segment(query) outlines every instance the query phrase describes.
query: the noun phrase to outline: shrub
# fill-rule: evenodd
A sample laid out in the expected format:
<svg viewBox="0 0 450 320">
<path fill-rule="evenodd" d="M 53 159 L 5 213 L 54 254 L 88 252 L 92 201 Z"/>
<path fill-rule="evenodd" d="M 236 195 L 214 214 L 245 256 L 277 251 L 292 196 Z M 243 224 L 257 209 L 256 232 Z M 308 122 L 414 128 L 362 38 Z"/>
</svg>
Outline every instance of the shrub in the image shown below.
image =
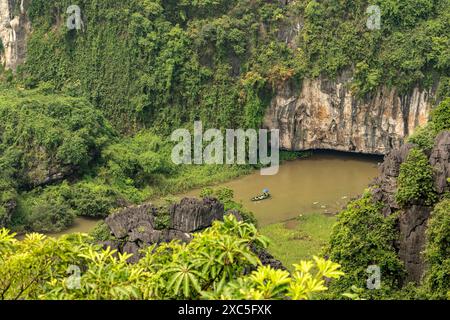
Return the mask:
<svg viewBox="0 0 450 320">
<path fill-rule="evenodd" d="M 398 187 L 396 195 L 396 200 L 402 207 L 412 204 L 420 204 L 431 205 L 436 201 L 436 196 L 433 179 L 433 169 L 429 163 L 427 157 L 422 150 L 415 148 L 410 151 L 410 152 L 405 162 L 401 165 L 400 172 L 398 179 Z"/>
<path fill-rule="evenodd" d="M 112 235 L 109 227 L 103 220 L 96 225 L 96 227 L 91 231 L 90 236 L 97 242 L 101 242 L 105 241 L 112 240 L 114 239 L 113 235 Z"/>
<path fill-rule="evenodd" d="M 117 200 L 118 196 L 107 186 L 102 184 L 98 184 L 94 182 L 82 182 L 72 187 L 71 194 L 70 204 L 78 216 L 97 217 L 106 217 L 113 208 L 117 207 Z"/>
<path fill-rule="evenodd" d="M 149 132 L 144 131 L 131 138 L 127 138 L 120 142 L 107 147 L 102 153 L 102 157 L 106 164 L 103 174 L 105 177 L 113 182 L 120 182 L 137 187 L 154 182 L 158 175 L 169 173 L 174 169 L 174 165 L 170 160 L 170 145 L 163 142 L 161 138 Z"/>
<path fill-rule="evenodd" d="M 436 133 L 438 133 L 444 130 L 450 130 L 450 97 L 448 97 L 438 105 L 432 112 L 431 119 L 434 125 L 434 126 Z"/>
<path fill-rule="evenodd" d="M 233 216 L 226 216 L 224 222 L 215 222 L 212 227 L 196 235 L 190 244 L 171 243 L 151 246 L 142 252 L 143 258 L 136 264 L 130 264 L 126 261 L 132 256 L 128 254 L 119 254 L 111 249 L 103 250 L 98 246 L 92 244 L 92 238 L 85 235 L 64 236 L 58 239 L 48 238 L 38 234 L 27 235 L 23 241 L 17 241 L 8 230 L 0 228 L 0 299 L 15 300 L 39 299 L 58 300 L 78 300 L 195 299 L 204 298 L 215 299 L 223 297 L 234 299 L 287 299 L 302 300 L 316 298 L 327 289 L 325 279 L 338 279 L 343 276 L 338 264 L 315 257 L 313 262 L 303 261 L 296 265 L 294 274 L 262 266 L 258 258 L 249 248 L 251 243 L 258 243 L 265 247 L 267 243 L 254 226 L 237 221 Z M 79 270 L 79 280 L 67 274 L 68 270 Z M 249 268 L 256 270 L 248 275 Z"/>
<path fill-rule="evenodd" d="M 332 288 L 334 292 L 346 292 L 353 286 L 365 288 L 368 277 L 367 268 L 372 265 L 376 265 L 380 267 L 382 274 L 382 292 L 370 291 L 365 292 L 366 297 L 375 297 L 398 287 L 405 273 L 403 265 L 397 256 L 394 244 L 398 236 L 396 228 L 397 219 L 396 214 L 386 218 L 381 213 L 382 204 L 373 202 L 371 194 L 368 190 L 363 197 L 350 203 L 345 210 L 338 215 L 338 221 L 333 229 L 330 241 L 326 253 L 331 260 L 340 263 L 346 276 L 333 284 Z"/>
<path fill-rule="evenodd" d="M 36 190 L 23 196 L 20 202 L 21 214 L 24 218 L 25 222 L 25 228 L 29 231 L 41 232 L 46 233 L 59 232 L 72 225 L 76 216 L 76 212 L 70 205 L 70 200 L 72 196 L 71 190 L 68 184 L 65 183 L 61 185 L 49 187 L 43 190 L 44 191 Z"/>
<path fill-rule="evenodd" d="M 426 126 L 418 128 L 415 133 L 408 138 L 408 142 L 417 145 L 421 150 L 425 151 L 430 150 L 434 147 L 436 135 L 436 130 L 435 130 L 433 122 L 429 122 Z"/>
<path fill-rule="evenodd" d="M 425 253 L 426 260 L 428 264 L 428 268 L 425 279 L 425 287 L 434 299 L 447 299 L 447 294 L 450 290 L 450 199 L 445 199 L 437 204 L 428 222 L 427 237 L 427 243 Z"/>
</svg>

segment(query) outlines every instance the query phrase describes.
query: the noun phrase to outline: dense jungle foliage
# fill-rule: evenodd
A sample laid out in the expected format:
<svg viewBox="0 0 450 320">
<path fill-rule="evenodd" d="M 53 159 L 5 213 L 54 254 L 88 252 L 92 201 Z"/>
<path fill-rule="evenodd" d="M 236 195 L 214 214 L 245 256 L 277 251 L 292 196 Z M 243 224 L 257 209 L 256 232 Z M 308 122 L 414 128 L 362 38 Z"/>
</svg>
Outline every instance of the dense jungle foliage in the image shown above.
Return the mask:
<svg viewBox="0 0 450 320">
<path fill-rule="evenodd" d="M 87 236 L 79 235 L 66 236 L 58 240 L 35 234 L 30 234 L 22 241 L 18 241 L 6 229 L 0 229 L 0 300 L 39 299 L 62 300 L 85 299 L 102 300 L 106 299 L 121 300 L 156 299 L 285 299 L 303 300 L 315 298 L 327 289 L 325 279 L 337 279 L 344 275 L 337 264 L 316 257 L 314 262 L 303 261 L 296 265 L 294 273 L 261 266 L 259 259 L 250 249 L 250 243 L 266 247 L 267 243 L 253 225 L 239 222 L 232 216 L 227 216 L 224 222 L 216 222 L 211 228 L 195 235 L 194 240 L 188 244 L 172 243 L 149 247 L 138 264 L 127 264 L 129 255 L 117 254 L 109 249 L 103 250 Z M 245 270 L 254 270 L 250 274 Z"/>
<path fill-rule="evenodd" d="M 302 79 L 323 76 L 334 78 L 349 70 L 354 73 L 353 89 L 362 99 L 384 85 L 393 86 L 406 94 L 415 86 L 430 87 L 439 82 L 440 100 L 448 89 L 450 16 L 449 3 L 445 0 L 416 0 L 400 3 L 390 0 L 374 1 L 382 8 L 381 30 L 370 30 L 366 27 L 368 1 L 269 1 L 263 0 L 171 1 L 167 0 L 125 1 L 82 0 L 78 2 L 82 15 L 82 30 L 70 30 L 66 27 L 68 0 L 33 0 L 26 11 L 33 29 L 29 37 L 26 64 L 19 66 L 16 76 L 9 71 L 0 72 L 3 85 L 0 104 L 2 114 L 0 156 L 1 175 L 0 224 L 17 230 L 58 231 L 71 224 L 74 216 L 106 216 L 110 210 L 127 203 L 138 203 L 153 197 L 177 192 L 234 177 L 250 169 L 233 167 L 223 170 L 213 166 L 190 168 L 174 167 L 169 159 L 170 145 L 167 136 L 178 127 L 191 127 L 194 120 L 203 120 L 205 127 L 228 128 L 259 128 L 266 108 L 275 90 L 288 81 L 300 83 Z"/>
<path fill-rule="evenodd" d="M 428 265 L 421 286 L 405 283 L 405 272 L 403 264 L 399 259 L 396 244 L 399 238 L 398 221 L 401 210 L 397 213 L 386 217 L 382 214 L 383 203 L 376 203 L 369 189 L 362 198 L 350 203 L 347 208 L 338 215 L 338 223 L 335 225 L 329 245 L 325 252 L 332 260 L 340 263 L 347 276 L 335 282 L 332 286 L 330 296 L 336 299 L 340 292 L 347 291 L 352 292 L 361 298 L 380 299 L 445 299 L 450 298 L 449 268 L 450 254 L 450 205 L 448 192 L 439 199 L 434 188 L 433 175 L 433 168 L 430 164 L 426 155 L 433 147 L 436 136 L 444 130 L 450 130 L 450 99 L 446 98 L 434 110 L 430 122 L 408 140 L 416 145 L 410 152 L 405 162 L 401 165 L 397 184 L 396 201 L 403 208 L 414 205 L 426 205 L 434 208 L 428 223 L 425 250 L 423 254 Z M 381 290 L 365 290 L 367 278 L 366 268 L 371 265 L 376 265 L 381 268 L 383 275 L 383 284 Z"/>
<path fill-rule="evenodd" d="M 429 87 L 442 77 L 441 82 L 448 78 L 450 63 L 449 41 L 450 27 L 450 8 L 447 0 L 415 0 L 405 1 L 381 0 L 369 2 L 380 6 L 382 15 L 381 30 L 369 30 L 366 26 L 368 1 L 307 0 L 299 1 L 229 0 L 173 1 L 169 0 L 123 1 L 82 0 L 77 3 L 81 8 L 84 26 L 82 31 L 68 30 L 65 26 L 67 8 L 71 3 L 67 0 L 33 0 L 28 10 L 33 29 L 28 48 L 27 62 L 21 69 L 18 81 L 31 88 L 45 81 L 57 91 L 85 97 L 122 131 L 133 132 L 144 127 L 156 127 L 165 133 L 199 118 L 209 126 L 218 128 L 257 127 L 260 123 L 269 99 L 276 88 L 287 80 L 300 81 L 304 78 L 321 76 L 336 77 L 346 70 L 354 71 L 354 90 L 362 95 L 373 93 L 381 85 L 394 86 L 405 93 L 417 85 Z"/>
<path fill-rule="evenodd" d="M 327 0 L 272 1 L 266 0 L 108 0 L 78 0 L 83 19 L 83 30 L 68 30 L 65 25 L 69 0 L 33 0 L 27 11 L 33 28 L 28 41 L 27 61 L 15 73 L 0 69 L 0 226 L 16 231 L 56 232 L 68 228 L 77 216 L 103 217 L 123 206 L 232 178 L 249 171 L 250 167 L 174 166 L 170 160 L 171 145 L 167 136 L 175 129 L 192 126 L 193 120 L 202 120 L 206 127 L 229 128 L 258 128 L 275 91 L 287 82 L 298 84 L 305 78 L 326 77 L 334 79 L 347 72 L 353 74 L 352 89 L 361 100 L 373 94 L 382 86 L 394 87 L 404 95 L 416 87 L 429 88 L 437 86 L 436 105 L 430 123 L 409 139 L 418 146 L 402 168 L 397 199 L 404 206 L 418 197 L 425 203 L 435 206 L 430 222 L 425 254 L 429 267 L 422 287 L 401 289 L 404 271 L 393 244 L 396 240 L 395 215 L 385 218 L 380 214 L 380 204 L 374 203 L 368 194 L 352 203 L 341 213 L 326 254 L 332 261 L 317 259 L 294 266 L 292 274 L 263 267 L 248 247 L 253 243 L 267 244 L 253 225 L 237 222 L 230 218 L 200 234 L 188 245 L 173 243 L 150 249 L 136 266 L 127 263 L 128 256 L 99 248 L 90 236 L 72 235 L 57 240 L 33 234 L 18 242 L 7 229 L 0 230 L 0 299 L 163 299 L 246 298 L 250 299 L 365 298 L 446 298 L 449 291 L 450 204 L 448 199 L 436 199 L 430 183 L 431 169 L 424 159 L 438 133 L 450 129 L 450 4 L 448 0 L 370 0 L 382 8 L 381 30 L 368 30 L 366 26 L 369 1 Z M 382 291 L 364 291 L 368 263 L 381 266 L 386 275 Z M 230 191 L 205 190 L 203 194 L 217 196 L 228 209 L 244 211 L 248 221 L 256 223 L 244 209 L 231 201 Z M 74 265 L 83 271 L 79 287 L 68 273 Z M 327 290 L 323 277 L 335 279 L 328 294 L 317 294 Z M 248 269 L 256 270 L 250 274 L 243 274 Z"/>
</svg>

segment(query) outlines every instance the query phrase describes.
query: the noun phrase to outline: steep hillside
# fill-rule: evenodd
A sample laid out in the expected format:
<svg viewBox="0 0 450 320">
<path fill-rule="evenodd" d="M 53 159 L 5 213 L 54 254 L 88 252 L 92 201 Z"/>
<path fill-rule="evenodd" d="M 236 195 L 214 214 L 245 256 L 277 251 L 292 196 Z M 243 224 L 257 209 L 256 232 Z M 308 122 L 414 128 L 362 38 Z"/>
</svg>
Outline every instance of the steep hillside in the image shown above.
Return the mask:
<svg viewBox="0 0 450 320">
<path fill-rule="evenodd" d="M 26 52 L 27 62 L 18 69 L 18 81 L 31 88 L 43 82 L 51 83 L 55 91 L 86 97 L 110 119 L 122 132 L 134 132 L 144 127 L 155 126 L 167 133 L 196 119 L 201 119 L 211 127 L 256 127 L 262 124 L 281 129 L 283 148 L 296 150 L 319 148 L 382 154 L 402 144 L 404 138 L 426 122 L 440 84 L 446 86 L 449 67 L 449 3 L 444 0 L 416 0 L 400 4 L 387 0 L 378 1 L 382 15 L 381 30 L 367 30 L 367 1 L 271 1 L 263 0 L 174 2 L 170 1 L 80 1 L 84 30 L 67 30 L 66 25 L 68 1 L 26 1 L 0 0 L 1 6 L 10 10 L 3 12 L 0 34 L 5 47 L 3 59 L 8 67 L 16 67 Z"/>
<path fill-rule="evenodd" d="M 366 271 L 369 266 L 377 266 L 381 269 L 382 290 L 365 291 L 366 297 L 393 297 L 396 291 L 406 287 L 410 283 L 423 285 L 418 289 L 414 286 L 408 287 L 410 291 L 403 291 L 401 298 L 408 296 L 412 298 L 422 297 L 445 299 L 450 291 L 449 271 L 450 202 L 450 98 L 446 98 L 433 112 L 432 121 L 405 145 L 389 154 L 380 168 L 380 174 L 369 191 L 360 199 L 353 201 L 338 217 L 338 222 L 334 229 L 328 251 L 330 258 L 341 263 L 350 276 L 337 284 L 338 291 L 349 290 L 355 285 L 365 288 L 368 275 Z"/>
</svg>

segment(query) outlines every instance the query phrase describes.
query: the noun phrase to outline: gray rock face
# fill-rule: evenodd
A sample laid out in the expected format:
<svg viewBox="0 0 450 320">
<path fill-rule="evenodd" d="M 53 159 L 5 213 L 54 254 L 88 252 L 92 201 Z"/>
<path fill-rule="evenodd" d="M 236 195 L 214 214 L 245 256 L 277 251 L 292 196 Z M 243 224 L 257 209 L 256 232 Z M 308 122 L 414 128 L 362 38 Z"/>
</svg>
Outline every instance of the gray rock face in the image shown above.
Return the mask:
<svg viewBox="0 0 450 320">
<path fill-rule="evenodd" d="M 175 240 L 187 243 L 193 239 L 192 233 L 200 231 L 211 226 L 214 221 L 223 221 L 225 213 L 223 205 L 218 200 L 211 198 L 206 198 L 201 200 L 190 198 L 185 198 L 180 203 L 172 205 L 169 210 L 172 221 L 169 229 L 161 230 L 154 229 L 155 221 L 159 209 L 150 204 L 127 208 L 108 217 L 105 221 L 116 240 L 100 243 L 105 248 L 109 247 L 122 253 L 128 253 L 133 255 L 129 260 L 130 263 L 137 263 L 141 257 L 141 250 L 153 244 L 158 244 Z M 252 251 L 259 256 L 263 265 L 269 265 L 277 269 L 285 269 L 281 262 L 277 260 L 265 250 L 259 249 L 253 246 Z M 239 212 L 234 210 L 226 213 L 234 216 L 240 221 L 244 220 Z"/>
<path fill-rule="evenodd" d="M 450 176 L 450 131 L 444 131 L 438 136 L 430 158 L 430 162 L 433 167 L 434 171 L 434 175 L 435 187 L 438 193 L 443 193 L 447 191 L 450 191 L 449 184 L 447 180 Z"/>
<path fill-rule="evenodd" d="M 132 258 L 131 256 L 128 260 L 129 263 L 137 263 L 140 259 L 140 252 L 141 248 L 135 243 L 133 242 L 127 242 L 124 246 L 122 250 L 125 253 L 132 254 Z"/>
<path fill-rule="evenodd" d="M 169 210 L 171 218 L 171 229 L 178 230 L 187 233 L 195 232 L 211 226 L 212 222 L 218 220 L 222 220 L 224 215 L 224 205 L 214 199 L 208 198 L 201 200 L 185 198 L 178 204 L 173 205 Z"/>
<path fill-rule="evenodd" d="M 313 79 L 305 79 L 300 86 L 292 82 L 287 82 L 279 86 L 265 117 L 264 126 L 268 128 L 280 130 L 280 145 L 283 149 L 292 150 L 326 149 L 374 154 L 387 154 L 390 150 L 401 147 L 406 136 L 413 133 L 416 128 L 427 123 L 431 108 L 430 97 L 434 96 L 434 89 L 427 91 L 415 87 L 408 95 L 401 95 L 393 88 L 382 87 L 372 96 L 363 100 L 357 99 L 351 91 L 352 71 L 346 71 L 334 81 L 325 78 Z"/>
<path fill-rule="evenodd" d="M 105 222 L 110 228 L 112 233 L 116 238 L 121 239 L 125 238 L 129 236 L 136 239 L 137 235 L 153 231 L 154 217 L 157 208 L 150 204 L 146 204 L 141 206 L 127 208 L 120 212 L 114 214 L 106 218 Z"/>
<path fill-rule="evenodd" d="M 254 246 L 251 247 L 252 251 L 256 254 L 257 254 L 263 266 L 269 266 L 274 269 L 279 270 L 287 270 L 287 269 L 283 264 L 267 251 L 268 250 L 258 248 Z"/>
<path fill-rule="evenodd" d="M 19 64 L 23 63 L 26 57 L 27 43 L 27 38 L 31 28 L 26 12 L 26 10 L 31 0 L 0 0 L 0 40 L 3 45 L 3 53 L 0 53 L 0 64 L 2 64 L 8 69 L 15 70 Z M 14 8 L 19 8 L 18 13 Z"/>
<path fill-rule="evenodd" d="M 422 254 L 426 241 L 426 234 L 427 222 L 433 208 L 414 205 L 402 212 L 399 221 L 400 238 L 399 245 L 399 258 L 404 262 L 407 272 L 406 283 L 411 282 L 419 283 L 422 279 L 425 267 Z"/>
<path fill-rule="evenodd" d="M 150 204 L 145 204 L 140 206 L 130 207 L 125 209 L 106 218 L 105 222 L 110 229 L 111 234 L 118 240 L 101 243 L 106 247 L 110 247 L 119 251 L 119 252 L 133 254 L 129 261 L 131 263 L 137 262 L 140 258 L 140 251 L 152 244 L 156 244 L 178 240 L 184 242 L 188 242 L 192 240 L 192 233 L 196 232 L 211 226 L 213 221 L 218 220 L 223 220 L 224 212 L 223 205 L 215 199 L 208 198 L 201 200 L 185 198 L 178 204 L 172 205 L 169 210 L 172 220 L 170 229 L 160 230 L 155 229 L 155 220 L 158 214 L 158 208 Z"/>
<path fill-rule="evenodd" d="M 397 189 L 397 181 L 400 171 L 401 164 L 405 162 L 411 149 L 415 146 L 411 144 L 408 144 L 392 151 L 389 155 L 385 157 L 383 164 L 379 167 L 379 177 L 375 180 L 374 184 L 378 186 L 373 192 L 375 201 L 384 202 L 386 205 L 383 212 L 385 217 L 400 209 L 400 207 L 395 200 L 395 196 Z"/>
</svg>

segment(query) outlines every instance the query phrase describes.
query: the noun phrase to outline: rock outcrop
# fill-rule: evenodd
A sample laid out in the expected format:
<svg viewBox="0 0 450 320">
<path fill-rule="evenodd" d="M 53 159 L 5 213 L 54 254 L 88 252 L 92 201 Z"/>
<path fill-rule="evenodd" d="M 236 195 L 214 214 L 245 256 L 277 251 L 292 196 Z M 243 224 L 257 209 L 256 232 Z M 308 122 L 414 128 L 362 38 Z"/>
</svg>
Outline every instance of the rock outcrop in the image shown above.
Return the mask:
<svg viewBox="0 0 450 320">
<path fill-rule="evenodd" d="M 430 159 L 430 163 L 434 169 L 434 175 L 435 187 L 438 193 L 443 193 L 449 191 L 449 185 L 447 180 L 450 176 L 450 134 L 447 130 L 438 135 L 436 139 L 436 143 L 431 155 Z"/>
<path fill-rule="evenodd" d="M 189 242 L 192 238 L 192 233 L 205 228 L 211 225 L 214 216 L 218 220 L 223 219 L 224 213 L 223 206 L 217 200 L 211 199 L 205 199 L 201 201 L 193 199 L 185 199 L 179 204 L 174 205 L 169 209 L 171 216 L 177 223 L 171 223 L 171 228 L 159 230 L 156 226 L 155 221 L 159 213 L 160 209 L 150 204 L 127 208 L 106 218 L 105 222 L 109 228 L 116 241 L 110 241 L 104 244 L 123 253 L 129 253 L 134 255 L 129 262 L 135 262 L 140 259 L 139 252 L 140 250 L 153 244 L 157 244 L 165 242 L 169 242 L 177 239 L 184 242 Z M 220 216 L 217 208 L 221 207 L 222 211 Z M 183 229 L 176 229 L 178 225 Z M 198 215 L 198 213 L 203 213 L 203 215 Z M 216 210 L 211 214 L 212 210 Z M 187 209 L 185 212 L 183 208 Z"/>
<path fill-rule="evenodd" d="M 193 233 L 203 230 L 211 226 L 214 221 L 222 221 L 225 214 L 224 206 L 217 200 L 213 198 L 205 198 L 201 200 L 190 198 L 185 198 L 180 202 L 169 207 L 168 212 L 170 216 L 170 228 L 157 230 L 155 221 L 164 209 L 155 207 L 151 204 L 147 204 L 127 208 L 106 218 L 105 223 L 109 227 L 111 234 L 115 240 L 107 241 L 103 243 L 104 247 L 109 247 L 122 253 L 128 253 L 133 255 L 128 262 L 135 263 L 141 258 L 140 253 L 141 250 L 153 244 L 158 244 L 178 240 L 187 243 L 193 239 Z M 264 265 L 269 265 L 278 269 L 284 269 L 281 262 L 277 260 L 265 250 L 254 247 L 250 248 L 259 256 Z M 239 212 L 235 211 L 226 213 L 235 215 L 238 221 L 242 221 L 242 217 Z"/>
<path fill-rule="evenodd" d="M 431 207 L 414 205 L 402 210 L 399 219 L 399 226 L 400 236 L 398 246 L 398 255 L 400 259 L 404 264 L 407 272 L 406 283 L 411 282 L 420 283 L 426 267 L 423 257 L 423 250 L 425 249 L 427 224 L 429 218 L 432 211 Z"/>
<path fill-rule="evenodd" d="M 27 37 L 30 32 L 31 27 L 26 13 L 26 9 L 31 0 L 0 0 L 0 49 L 0 63 L 4 65 L 7 69 L 15 70 L 19 64 L 23 63 L 26 57 Z"/>
<path fill-rule="evenodd" d="M 397 181 L 400 171 L 401 164 L 405 162 L 411 149 L 415 146 L 411 144 L 407 144 L 397 149 L 392 150 L 385 158 L 383 163 L 380 167 L 380 171 L 379 176 L 374 183 L 376 187 L 373 191 L 375 201 L 384 203 L 383 213 L 385 217 L 399 210 L 400 206 L 396 203 L 395 197 L 397 190 Z"/>
<path fill-rule="evenodd" d="M 395 197 L 397 189 L 397 179 L 399 175 L 401 164 L 405 162 L 411 149 L 415 146 L 411 144 L 407 144 L 387 155 L 384 162 L 380 168 L 380 175 L 375 181 L 373 191 L 374 200 L 384 203 L 383 214 L 388 216 L 394 213 L 399 212 L 398 228 L 400 237 L 396 245 L 397 247 L 399 258 L 404 262 L 407 273 L 406 282 L 414 282 L 419 283 L 422 279 L 426 266 L 422 254 L 425 247 L 427 223 L 433 208 L 420 203 L 420 199 L 415 203 L 411 203 L 408 207 L 404 208 L 397 204 Z M 450 177 L 450 131 L 444 131 L 436 138 L 434 147 L 429 158 L 429 163 L 433 166 L 434 174 L 434 181 L 435 189 L 439 196 L 450 190 L 450 184 L 447 179 Z"/>
<path fill-rule="evenodd" d="M 416 88 L 407 95 L 400 95 L 395 89 L 381 88 L 370 98 L 357 99 L 350 89 L 352 78 L 351 72 L 345 72 L 335 80 L 321 78 L 313 80 L 305 79 L 300 87 L 292 81 L 287 82 L 279 87 L 265 116 L 264 127 L 280 130 L 280 146 L 287 150 L 329 149 L 343 151 L 374 154 L 385 154 L 402 145 L 405 137 L 414 132 L 417 127 L 427 123 L 431 107 L 430 99 L 434 94 L 434 90 L 428 91 Z"/>
<path fill-rule="evenodd" d="M 352 72 L 346 71 L 334 81 L 326 78 L 306 79 L 299 86 L 293 81 L 287 81 L 276 88 L 276 93 L 266 113 L 264 124 L 267 128 L 280 129 L 281 147 L 287 150 L 329 149 L 374 154 L 386 154 L 391 150 L 401 146 L 406 136 L 414 132 L 415 128 L 426 123 L 431 109 L 430 97 L 434 96 L 434 88 L 428 91 L 416 87 L 409 94 L 401 95 L 393 88 L 382 87 L 372 97 L 360 100 L 351 92 Z M 30 0 L 0 0 L 0 38 L 4 48 L 0 54 L 1 62 L 9 69 L 14 69 L 26 59 L 27 36 L 30 32 L 31 26 L 26 14 L 26 9 Z M 292 17 L 292 21 L 286 21 L 286 25 L 280 27 L 278 40 L 285 42 L 291 47 L 295 48 L 295 40 L 304 23 L 300 17 Z M 236 74 L 239 75 L 239 68 L 235 66 Z M 288 0 L 280 0 L 284 4 L 288 4 Z"/>
<path fill-rule="evenodd" d="M 206 228 L 212 225 L 212 222 L 218 220 L 222 220 L 224 215 L 224 205 L 214 199 L 206 198 L 201 202 L 195 199 L 184 198 L 179 204 L 173 205 L 169 210 L 171 218 L 171 229 L 189 233 L 195 232 Z"/>
</svg>

